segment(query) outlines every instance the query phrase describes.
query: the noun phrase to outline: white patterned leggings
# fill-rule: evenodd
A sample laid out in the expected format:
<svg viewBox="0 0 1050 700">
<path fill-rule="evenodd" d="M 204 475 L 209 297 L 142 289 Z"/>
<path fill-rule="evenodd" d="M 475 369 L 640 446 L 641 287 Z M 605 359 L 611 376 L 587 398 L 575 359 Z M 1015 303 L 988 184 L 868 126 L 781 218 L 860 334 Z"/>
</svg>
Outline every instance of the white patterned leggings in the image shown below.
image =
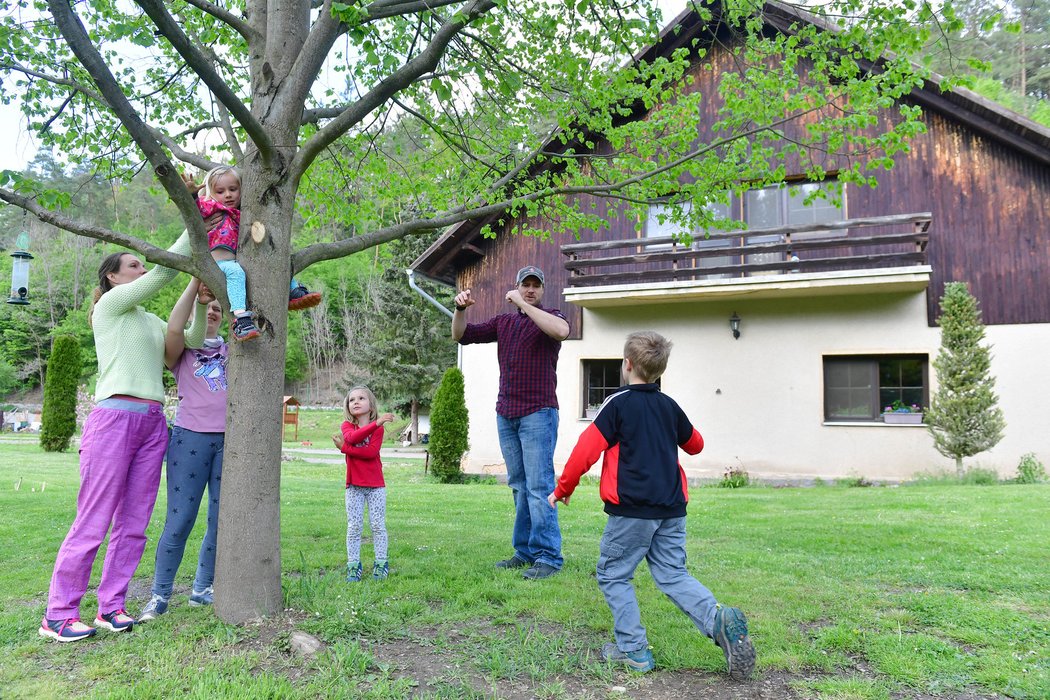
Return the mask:
<svg viewBox="0 0 1050 700">
<path fill-rule="evenodd" d="M 385 522 L 386 498 L 385 487 L 360 487 L 351 485 L 346 488 L 345 498 L 347 517 L 347 528 L 346 543 L 349 562 L 359 562 L 364 515 L 364 508 L 367 503 L 375 557 L 376 561 L 385 561 L 388 557 L 388 538 Z"/>
</svg>

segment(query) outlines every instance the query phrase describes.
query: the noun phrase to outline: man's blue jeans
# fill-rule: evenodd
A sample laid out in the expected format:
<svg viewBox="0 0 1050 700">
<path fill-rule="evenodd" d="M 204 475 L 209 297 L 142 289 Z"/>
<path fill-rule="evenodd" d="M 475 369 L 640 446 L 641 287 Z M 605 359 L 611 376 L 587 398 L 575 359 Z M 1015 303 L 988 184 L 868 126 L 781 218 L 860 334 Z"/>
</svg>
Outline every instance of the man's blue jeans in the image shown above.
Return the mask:
<svg viewBox="0 0 1050 700">
<path fill-rule="evenodd" d="M 709 590 L 687 572 L 686 565 L 685 534 L 685 517 L 657 520 L 610 516 L 600 542 L 600 551 L 597 567 L 597 582 L 614 617 L 614 635 L 618 649 L 624 653 L 648 648 L 648 643 L 632 581 L 636 568 L 643 558 L 648 562 L 651 575 L 658 588 L 682 610 L 702 633 L 712 639 L 717 601 Z"/>
<path fill-rule="evenodd" d="M 497 424 L 501 450 L 506 464 L 509 485 L 513 492 L 516 514 L 513 535 L 513 547 L 518 558 L 530 563 L 543 563 L 558 569 L 562 568 L 561 536 L 556 509 L 551 507 L 547 500 L 555 485 L 553 462 L 553 454 L 556 442 L 559 420 L 558 409 L 545 408 L 522 417 L 510 419 L 497 415 Z"/>
</svg>

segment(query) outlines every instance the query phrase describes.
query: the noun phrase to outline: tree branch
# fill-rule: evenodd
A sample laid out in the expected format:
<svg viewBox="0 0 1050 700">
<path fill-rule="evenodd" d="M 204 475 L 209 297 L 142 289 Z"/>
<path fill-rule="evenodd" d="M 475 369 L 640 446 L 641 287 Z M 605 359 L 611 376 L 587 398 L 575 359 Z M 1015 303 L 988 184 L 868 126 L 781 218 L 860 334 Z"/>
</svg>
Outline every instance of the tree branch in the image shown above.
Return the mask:
<svg viewBox="0 0 1050 700">
<path fill-rule="evenodd" d="M 199 272 L 192 258 L 170 252 L 138 238 L 97 226 L 90 225 L 42 207 L 30 197 L 24 196 L 0 187 L 0 199 L 12 205 L 20 208 L 36 216 L 39 220 L 78 235 L 118 245 L 135 251 L 143 255 L 149 261 L 196 276 Z"/>
<path fill-rule="evenodd" d="M 232 28 L 239 34 L 249 43 L 254 40 L 262 39 L 254 28 L 229 11 L 212 3 L 205 0 L 185 0 L 186 3 L 193 6 L 223 22 Z"/>
<path fill-rule="evenodd" d="M 471 22 L 496 7 L 494 0 L 473 0 L 462 12 L 455 15 L 458 19 L 444 23 L 438 30 L 428 46 L 418 55 L 382 81 L 319 131 L 304 144 L 291 165 L 292 177 L 298 180 L 309 166 L 324 149 L 392 96 L 410 85 L 421 75 L 434 70 L 450 41 Z"/>
<path fill-rule="evenodd" d="M 550 187 L 518 196 L 511 196 L 502 201 L 471 208 L 470 204 L 455 207 L 432 218 L 407 222 L 341 241 L 313 244 L 293 254 L 292 259 L 293 274 L 317 262 L 346 256 L 375 245 L 407 235 L 437 230 L 468 220 L 501 213 L 516 205 L 543 200 L 558 196 L 588 194 L 598 196 L 607 196 L 681 166 L 689 161 L 737 140 L 749 138 L 762 132 L 775 130 L 777 126 L 796 119 L 820 108 L 814 107 L 766 125 L 743 131 L 733 136 L 704 145 L 667 164 L 616 182 L 592 185 Z"/>
<path fill-rule="evenodd" d="M 199 212 L 178 173 L 151 128 L 142 121 L 91 41 L 80 19 L 74 12 L 68 0 L 48 0 L 48 4 L 57 27 L 76 57 L 95 82 L 101 93 L 102 100 L 110 107 L 149 161 L 157 177 L 178 209 L 191 234 L 190 239 L 194 260 L 199 260 L 208 255 L 205 227 Z"/>
<path fill-rule="evenodd" d="M 386 18 L 419 13 L 462 2 L 462 0 L 377 0 L 364 7 L 368 17 L 361 23 L 363 24 Z"/>
<path fill-rule="evenodd" d="M 248 133 L 266 164 L 270 165 L 276 153 L 275 147 L 261 124 L 255 118 L 247 107 L 233 92 L 228 85 L 213 69 L 209 60 L 188 38 L 168 12 L 160 0 L 134 0 L 153 21 L 158 30 L 184 59 L 192 70 L 201 78 L 218 100 L 226 106 L 234 117 Z M 59 0 L 49 0 L 49 4 L 53 5 Z"/>
</svg>

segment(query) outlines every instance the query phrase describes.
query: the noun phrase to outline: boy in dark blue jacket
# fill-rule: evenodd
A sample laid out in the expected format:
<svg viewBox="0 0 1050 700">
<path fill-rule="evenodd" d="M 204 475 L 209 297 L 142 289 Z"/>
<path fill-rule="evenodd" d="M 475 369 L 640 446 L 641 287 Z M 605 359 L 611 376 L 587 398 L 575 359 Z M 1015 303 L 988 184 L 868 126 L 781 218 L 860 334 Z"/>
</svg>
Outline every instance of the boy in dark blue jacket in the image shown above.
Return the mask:
<svg viewBox="0 0 1050 700">
<path fill-rule="evenodd" d="M 623 663 L 639 672 L 650 671 L 655 664 L 640 617 L 640 611 L 631 580 L 640 561 L 646 559 L 655 584 L 690 618 L 697 628 L 722 648 L 731 678 L 745 680 L 754 669 L 755 651 L 749 638 L 746 617 L 738 608 L 723 608 L 709 591 L 686 570 L 685 520 L 688 497 L 686 476 L 678 461 L 678 448 L 695 455 L 703 449 L 703 440 L 680 407 L 654 384 L 666 367 L 672 343 L 654 331 L 629 334 L 625 345 L 622 371 L 626 386 L 606 399 L 590 426 L 582 433 L 548 502 L 567 504 L 580 479 L 604 453 L 599 492 L 609 518 L 601 540 L 597 571 L 598 584 L 613 614 L 615 643 L 607 643 L 601 651 L 604 659 Z"/>
</svg>

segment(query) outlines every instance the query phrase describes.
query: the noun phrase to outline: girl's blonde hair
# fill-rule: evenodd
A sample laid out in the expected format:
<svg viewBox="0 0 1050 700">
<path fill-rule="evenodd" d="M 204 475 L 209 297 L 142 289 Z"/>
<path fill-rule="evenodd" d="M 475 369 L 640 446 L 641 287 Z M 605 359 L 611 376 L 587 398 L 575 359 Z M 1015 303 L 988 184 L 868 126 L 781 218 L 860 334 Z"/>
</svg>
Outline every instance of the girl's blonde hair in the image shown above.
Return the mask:
<svg viewBox="0 0 1050 700">
<path fill-rule="evenodd" d="M 366 385 L 355 385 L 349 389 L 345 398 L 343 406 L 345 420 L 352 423 L 357 424 L 354 416 L 350 413 L 349 402 L 350 394 L 356 390 L 360 390 L 364 392 L 370 403 L 369 422 L 377 420 L 379 415 L 377 405 L 377 400 L 373 392 Z"/>
<path fill-rule="evenodd" d="M 232 174 L 240 185 L 241 180 L 241 176 L 235 167 L 226 165 L 222 165 L 212 169 L 206 174 L 205 179 L 204 197 L 208 199 L 214 199 L 213 184 L 218 178 L 228 174 Z"/>
</svg>

